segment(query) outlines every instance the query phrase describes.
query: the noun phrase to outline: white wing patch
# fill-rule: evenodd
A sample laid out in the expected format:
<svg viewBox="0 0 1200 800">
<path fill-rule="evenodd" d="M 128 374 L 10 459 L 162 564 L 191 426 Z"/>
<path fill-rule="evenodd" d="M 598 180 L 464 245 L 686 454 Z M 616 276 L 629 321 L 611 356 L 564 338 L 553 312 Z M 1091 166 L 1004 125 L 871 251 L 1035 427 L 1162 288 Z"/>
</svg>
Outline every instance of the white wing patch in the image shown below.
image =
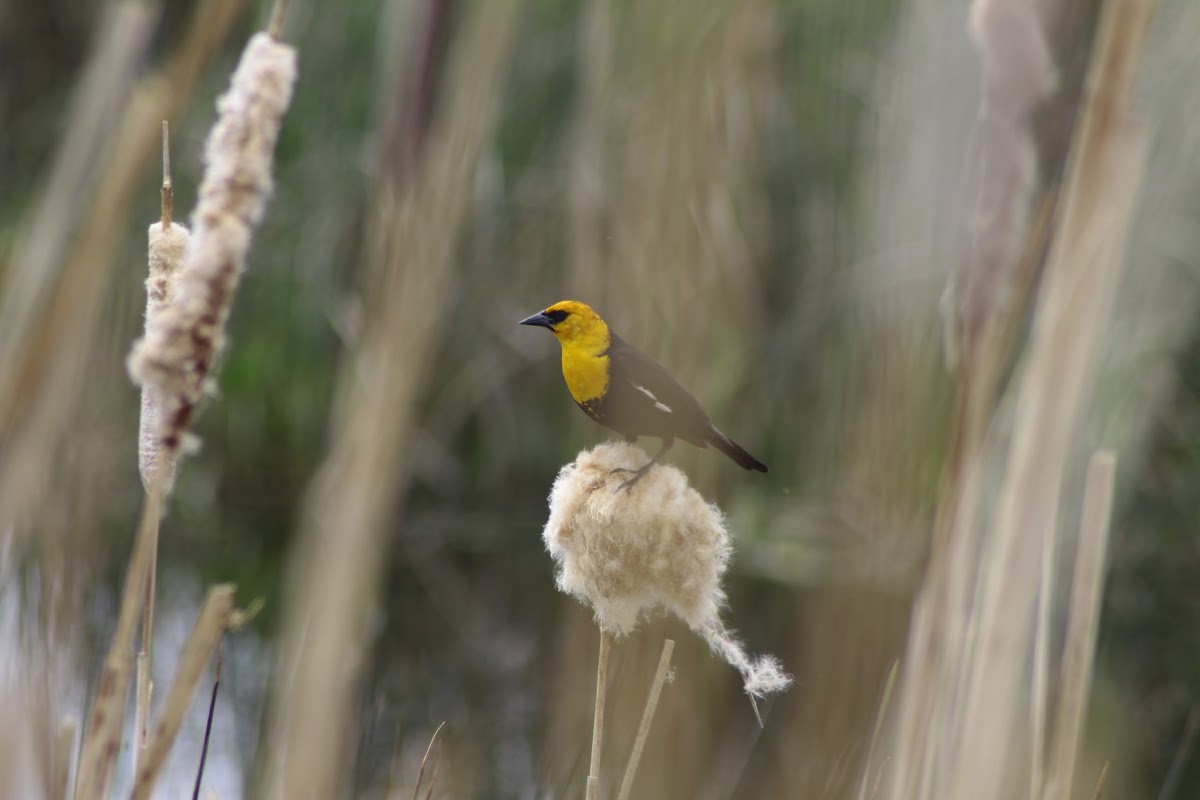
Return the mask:
<svg viewBox="0 0 1200 800">
<path fill-rule="evenodd" d="M 656 408 L 657 408 L 665 413 L 672 413 L 672 409 L 667 405 L 658 400 L 658 398 L 648 389 L 638 384 L 634 384 L 634 387 L 648 397 L 652 401 L 655 403 Z"/>
</svg>

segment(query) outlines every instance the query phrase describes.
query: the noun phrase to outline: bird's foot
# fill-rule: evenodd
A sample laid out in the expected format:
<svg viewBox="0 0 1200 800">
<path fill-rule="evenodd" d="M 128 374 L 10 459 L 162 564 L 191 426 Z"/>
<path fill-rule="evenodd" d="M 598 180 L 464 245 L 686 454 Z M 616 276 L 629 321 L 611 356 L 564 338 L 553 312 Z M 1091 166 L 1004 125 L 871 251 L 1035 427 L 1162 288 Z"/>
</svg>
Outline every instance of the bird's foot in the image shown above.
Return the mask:
<svg viewBox="0 0 1200 800">
<path fill-rule="evenodd" d="M 628 491 L 646 474 L 653 464 L 647 464 L 646 466 L 636 470 L 621 468 L 617 468 L 610 471 L 610 474 L 619 473 L 632 473 L 632 477 L 622 482 L 616 489 L 617 492 Z"/>
</svg>

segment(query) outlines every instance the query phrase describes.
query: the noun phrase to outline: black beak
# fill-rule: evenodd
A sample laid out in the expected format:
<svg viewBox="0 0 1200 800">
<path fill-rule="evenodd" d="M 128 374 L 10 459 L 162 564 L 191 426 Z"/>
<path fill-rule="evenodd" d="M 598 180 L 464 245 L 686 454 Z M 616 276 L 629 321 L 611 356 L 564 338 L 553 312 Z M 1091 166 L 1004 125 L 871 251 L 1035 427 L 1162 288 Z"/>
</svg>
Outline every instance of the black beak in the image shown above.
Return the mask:
<svg viewBox="0 0 1200 800">
<path fill-rule="evenodd" d="M 520 325 L 540 326 L 553 330 L 554 325 L 552 321 L 548 318 L 544 312 L 539 312 L 519 322 Z"/>
</svg>

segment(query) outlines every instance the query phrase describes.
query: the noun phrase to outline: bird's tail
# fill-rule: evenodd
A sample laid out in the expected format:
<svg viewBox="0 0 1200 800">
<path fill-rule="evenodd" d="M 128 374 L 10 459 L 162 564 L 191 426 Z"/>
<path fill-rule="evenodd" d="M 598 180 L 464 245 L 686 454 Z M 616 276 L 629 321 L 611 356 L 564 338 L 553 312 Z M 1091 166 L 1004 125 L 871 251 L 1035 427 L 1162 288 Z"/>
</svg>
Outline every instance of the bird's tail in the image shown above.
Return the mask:
<svg viewBox="0 0 1200 800">
<path fill-rule="evenodd" d="M 707 441 L 734 461 L 744 469 L 762 472 L 768 472 L 766 465 L 759 461 L 747 451 L 732 441 L 713 425 Z"/>
</svg>

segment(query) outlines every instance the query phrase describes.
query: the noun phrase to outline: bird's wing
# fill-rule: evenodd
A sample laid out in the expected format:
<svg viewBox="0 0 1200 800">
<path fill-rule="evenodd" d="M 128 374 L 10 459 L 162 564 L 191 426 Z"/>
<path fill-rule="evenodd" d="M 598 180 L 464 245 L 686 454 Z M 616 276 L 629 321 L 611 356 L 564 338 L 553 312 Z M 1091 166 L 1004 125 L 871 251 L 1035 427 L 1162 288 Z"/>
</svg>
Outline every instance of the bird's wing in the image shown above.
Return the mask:
<svg viewBox="0 0 1200 800">
<path fill-rule="evenodd" d="M 667 433 L 703 446 L 711 424 L 708 416 L 698 402 L 659 364 L 649 356 L 613 334 L 609 350 L 610 366 L 610 385 L 608 391 L 615 427 L 625 422 L 629 432 L 645 435 L 659 435 Z"/>
</svg>

